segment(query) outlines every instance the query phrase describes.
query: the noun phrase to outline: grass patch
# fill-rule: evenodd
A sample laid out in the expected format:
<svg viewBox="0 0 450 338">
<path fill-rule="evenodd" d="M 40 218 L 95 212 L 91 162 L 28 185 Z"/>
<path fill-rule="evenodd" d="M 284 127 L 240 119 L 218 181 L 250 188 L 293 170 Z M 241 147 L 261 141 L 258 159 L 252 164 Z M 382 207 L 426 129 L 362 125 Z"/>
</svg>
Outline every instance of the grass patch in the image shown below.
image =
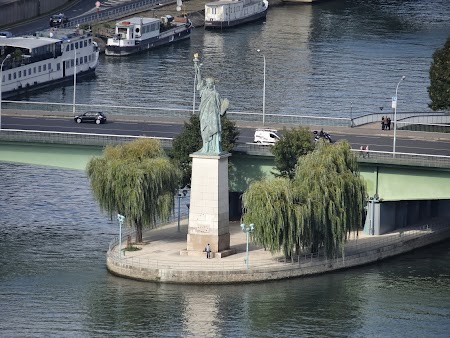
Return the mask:
<svg viewBox="0 0 450 338">
<path fill-rule="evenodd" d="M 132 246 L 128 246 L 125 248 L 121 250 L 123 251 L 138 251 L 142 249 L 142 248 L 134 246 L 130 245 Z"/>
</svg>

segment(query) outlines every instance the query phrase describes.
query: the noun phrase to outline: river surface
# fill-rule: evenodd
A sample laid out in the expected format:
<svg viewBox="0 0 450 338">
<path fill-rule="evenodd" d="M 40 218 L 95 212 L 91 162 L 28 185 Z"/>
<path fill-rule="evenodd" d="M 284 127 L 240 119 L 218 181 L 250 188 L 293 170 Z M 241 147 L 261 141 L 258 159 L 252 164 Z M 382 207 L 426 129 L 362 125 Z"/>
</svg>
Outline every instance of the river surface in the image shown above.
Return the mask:
<svg viewBox="0 0 450 338">
<path fill-rule="evenodd" d="M 101 56 L 95 79 L 80 83 L 77 87 L 77 103 L 145 107 L 163 107 L 192 109 L 194 70 L 192 61 L 194 53 L 200 53 L 204 73 L 217 79 L 217 88 L 223 97 L 229 98 L 231 111 L 262 113 L 264 68 L 263 54 L 266 60 L 266 114 L 283 114 L 346 117 L 391 110 L 391 100 L 401 76 L 407 76 L 398 89 L 398 112 L 428 111 L 429 70 L 433 52 L 443 46 L 450 33 L 450 6 L 447 0 L 335 0 L 313 5 L 272 7 L 269 11 L 265 23 L 256 23 L 220 32 L 206 31 L 202 28 L 195 29 L 190 40 L 133 56 L 120 58 Z M 73 86 L 69 85 L 37 93 L 23 99 L 37 101 L 73 103 Z M 121 113 L 140 113 L 125 110 Z"/>
<path fill-rule="evenodd" d="M 264 337 L 447 337 L 450 329 L 450 242 L 445 242 L 366 267 L 314 277 L 266 283 L 225 286 L 193 286 L 154 284 L 123 279 L 110 275 L 106 269 L 106 253 L 109 243 L 118 233 L 118 225 L 101 212 L 91 195 L 87 179 L 83 171 L 79 171 L 0 162 L 0 337 Z"/>
</svg>

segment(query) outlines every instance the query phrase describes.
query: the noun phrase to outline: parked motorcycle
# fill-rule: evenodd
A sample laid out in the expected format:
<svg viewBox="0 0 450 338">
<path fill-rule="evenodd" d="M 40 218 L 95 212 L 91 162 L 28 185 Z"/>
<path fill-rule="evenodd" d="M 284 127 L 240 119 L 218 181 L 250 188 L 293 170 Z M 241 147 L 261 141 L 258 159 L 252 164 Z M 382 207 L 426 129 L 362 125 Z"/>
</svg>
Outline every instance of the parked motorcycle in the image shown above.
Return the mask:
<svg viewBox="0 0 450 338">
<path fill-rule="evenodd" d="M 314 142 L 316 142 L 320 139 L 322 138 L 330 143 L 333 143 L 331 136 L 327 133 L 322 130 L 320 132 L 316 131 L 313 132 L 314 136 Z"/>
</svg>

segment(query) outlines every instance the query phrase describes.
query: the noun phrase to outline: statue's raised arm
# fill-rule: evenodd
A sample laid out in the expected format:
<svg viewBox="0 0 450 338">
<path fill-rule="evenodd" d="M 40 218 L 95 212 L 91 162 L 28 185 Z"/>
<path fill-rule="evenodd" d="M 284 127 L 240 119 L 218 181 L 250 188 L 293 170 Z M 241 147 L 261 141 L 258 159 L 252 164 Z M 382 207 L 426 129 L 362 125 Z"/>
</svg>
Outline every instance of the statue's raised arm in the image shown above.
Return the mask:
<svg viewBox="0 0 450 338">
<path fill-rule="evenodd" d="M 225 114 L 228 107 L 228 100 L 226 99 L 222 100 L 215 88 L 215 82 L 213 78 L 209 77 L 202 79 L 199 62 L 198 55 L 196 52 L 193 59 L 195 72 L 197 83 L 197 89 L 201 99 L 199 109 L 200 126 L 203 145 L 201 149 L 197 153 L 206 154 L 219 154 L 222 152 L 221 139 L 221 121 L 220 117 Z"/>
</svg>

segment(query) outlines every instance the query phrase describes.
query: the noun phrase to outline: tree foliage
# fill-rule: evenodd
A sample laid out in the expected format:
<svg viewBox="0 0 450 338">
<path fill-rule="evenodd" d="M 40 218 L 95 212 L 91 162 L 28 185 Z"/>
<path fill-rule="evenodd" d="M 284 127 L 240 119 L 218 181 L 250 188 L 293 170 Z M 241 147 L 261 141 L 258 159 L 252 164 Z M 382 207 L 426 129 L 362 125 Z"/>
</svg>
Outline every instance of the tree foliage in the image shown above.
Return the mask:
<svg viewBox="0 0 450 338">
<path fill-rule="evenodd" d="M 178 136 L 174 138 L 171 151 L 169 151 L 169 155 L 177 166 L 182 170 L 181 186 L 190 185 L 192 170 L 192 161 L 189 155 L 201 149 L 202 147 L 202 141 L 200 129 L 200 121 L 199 116 L 196 114 L 190 117 L 189 122 L 185 122 L 182 131 Z M 221 117 L 222 133 L 222 148 L 224 151 L 231 152 L 235 146 L 238 138 L 239 133 L 234 122 L 228 119 L 225 115 Z"/>
<path fill-rule="evenodd" d="M 435 111 L 449 109 L 450 107 L 450 36 L 449 36 L 443 48 L 436 50 L 432 56 L 433 60 L 430 69 L 430 85 L 428 89 L 429 96 L 431 100 L 429 107 Z"/>
<path fill-rule="evenodd" d="M 366 195 L 366 190 L 364 182 L 360 177 L 356 159 L 347 142 L 339 142 L 333 145 L 321 141 L 313 152 L 299 158 L 293 180 L 282 178 L 253 182 L 243 196 L 243 204 L 244 210 L 243 223 L 255 223 L 255 229 L 252 235 L 253 240 L 273 252 L 282 251 L 287 258 L 297 252 L 301 248 L 307 248 L 313 252 L 323 248 L 327 257 L 335 257 L 343 249 L 343 245 L 349 233 L 362 225 Z"/>
<path fill-rule="evenodd" d="M 158 219 L 168 220 L 173 208 L 175 192 L 179 185 L 180 172 L 168 158 L 157 140 L 141 139 L 136 141 L 116 146 L 106 146 L 102 156 L 91 159 L 87 166 L 87 173 L 94 196 L 99 203 L 101 210 L 106 211 L 111 218 L 117 213 L 124 215 L 129 223 L 136 227 L 136 242 L 142 242 L 142 230 L 144 226 L 155 227 Z"/>
<path fill-rule="evenodd" d="M 304 155 L 312 151 L 314 147 L 311 135 L 309 128 L 304 128 L 302 127 L 297 129 L 293 128 L 289 130 L 284 129 L 282 133 L 282 138 L 273 146 L 272 151 L 274 155 L 276 168 L 279 173 L 273 173 L 277 176 L 287 177 L 291 179 L 295 176 L 295 166 L 299 157 Z"/>
</svg>

